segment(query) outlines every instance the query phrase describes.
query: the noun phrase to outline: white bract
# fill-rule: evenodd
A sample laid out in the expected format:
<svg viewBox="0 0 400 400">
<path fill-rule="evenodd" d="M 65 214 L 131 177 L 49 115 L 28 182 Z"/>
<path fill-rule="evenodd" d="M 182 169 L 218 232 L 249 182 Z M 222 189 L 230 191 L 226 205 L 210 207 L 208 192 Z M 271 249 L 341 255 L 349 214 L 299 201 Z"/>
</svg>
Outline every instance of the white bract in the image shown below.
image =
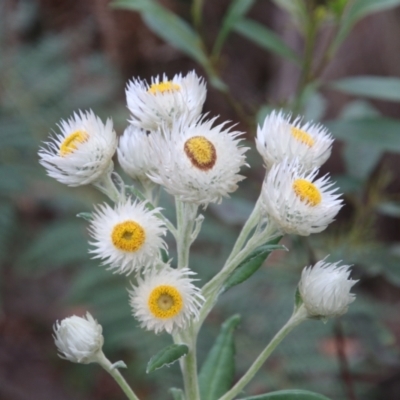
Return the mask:
<svg viewBox="0 0 400 400">
<path fill-rule="evenodd" d="M 204 301 L 203 297 L 200 293 L 200 289 L 193 285 L 194 280 L 189 276 L 196 274 L 187 268 L 177 269 L 173 269 L 168 266 L 164 266 L 161 270 L 152 270 L 147 272 L 143 277 L 138 278 L 137 286 L 134 286 L 130 292 L 130 304 L 133 310 L 133 314 L 139 321 L 142 327 L 148 330 L 152 330 L 158 333 L 164 330 L 169 333 L 173 333 L 186 328 L 191 321 L 197 319 L 199 315 L 199 311 Z"/>
<path fill-rule="evenodd" d="M 45 142 L 46 147 L 42 147 L 39 152 L 40 162 L 47 170 L 47 174 L 62 183 L 72 186 L 77 186 L 89 184 L 95 182 L 112 168 L 112 157 L 115 152 L 117 145 L 117 137 L 113 127 L 112 119 L 108 119 L 105 124 L 91 111 L 85 113 L 83 112 L 75 113 L 73 117 L 66 121 L 61 120 L 59 126 L 62 134 L 56 134 L 50 138 L 50 142 Z"/>
<path fill-rule="evenodd" d="M 349 279 L 350 271 L 350 266 L 346 265 L 338 266 L 338 262 L 334 263 L 327 263 L 323 260 L 318 262 L 312 267 L 305 267 L 302 272 L 301 279 L 298 286 L 300 294 L 307 312 L 310 317 L 334 317 L 342 315 L 347 312 L 348 305 L 355 300 L 355 295 L 350 292 L 351 288 L 358 281 Z"/>
<path fill-rule="evenodd" d="M 121 137 L 120 136 L 119 145 L 117 151 L 119 163 L 125 172 L 131 177 L 140 181 L 141 183 L 146 184 L 150 181 L 147 175 L 149 173 L 157 168 L 157 164 L 155 159 L 152 154 L 150 146 L 149 134 L 145 131 L 130 124 L 126 129 Z"/>
<path fill-rule="evenodd" d="M 163 186 L 169 193 L 178 197 L 181 201 L 205 205 L 211 202 L 220 202 L 238 187 L 237 183 L 245 178 L 239 174 L 241 166 L 246 165 L 244 154 L 248 148 L 238 146 L 241 139 L 237 139 L 241 132 L 224 129 L 225 123 L 212 127 L 215 117 L 207 122 L 202 119 L 189 123 L 184 119 L 175 122 L 171 128 L 165 128 L 157 135 L 151 135 L 152 145 L 154 149 L 154 155 L 160 167 L 148 176 L 155 182 Z"/>
<path fill-rule="evenodd" d="M 177 74 L 170 81 L 165 74 L 161 79 L 159 76 L 152 78 L 150 86 L 146 81 L 135 79 L 128 83 L 126 91 L 127 104 L 132 116 L 130 122 L 137 127 L 147 130 L 156 130 L 163 123 L 171 124 L 174 120 L 183 116 L 191 121 L 195 120 L 200 114 L 206 97 L 206 87 L 203 79 L 198 77 L 193 70 L 183 77 L 181 74 Z"/>
<path fill-rule="evenodd" d="M 332 221 L 342 206 L 342 200 L 338 198 L 340 195 L 335 193 L 337 189 L 330 189 L 333 184 L 327 176 L 315 179 L 319 169 L 315 169 L 310 172 L 305 172 L 297 161 L 297 159 L 289 163 L 285 161 L 272 167 L 265 180 L 261 193 L 262 206 L 269 219 L 273 222 L 282 233 L 295 234 L 306 236 L 312 233 L 317 233 L 323 231 Z"/>
<path fill-rule="evenodd" d="M 58 349 L 60 357 L 73 362 L 85 364 L 98 361 L 99 354 L 102 350 L 104 339 L 102 335 L 102 327 L 93 318 L 90 313 L 87 313 L 85 317 L 74 316 L 63 319 L 60 324 L 58 320 L 54 326 L 54 335 L 55 343 Z"/>
<path fill-rule="evenodd" d="M 160 212 L 159 208 L 150 211 L 146 208 L 144 203 L 133 202 L 129 199 L 124 203 L 119 203 L 113 208 L 106 204 L 97 207 L 90 225 L 89 231 L 95 242 L 89 243 L 96 248 L 89 252 L 95 254 L 94 258 L 99 258 L 105 261 L 103 264 L 110 264 L 109 269 L 113 269 L 117 273 L 121 273 L 129 274 L 142 268 L 146 268 L 150 266 L 160 258 L 160 249 L 165 249 L 166 245 L 161 236 L 166 234 L 166 229 L 163 222 L 155 215 Z"/>
<path fill-rule="evenodd" d="M 274 164 L 282 162 L 284 159 L 291 161 L 296 158 L 305 170 L 310 170 L 323 164 L 329 157 L 331 153 L 331 147 L 333 140 L 326 128 L 319 124 L 315 124 L 308 122 L 303 122 L 302 117 L 298 117 L 291 123 L 291 115 L 286 115 L 282 112 L 276 112 L 274 111 L 265 118 L 262 128 L 259 126 L 257 130 L 256 145 L 258 151 L 263 158 L 267 168 L 270 169 Z"/>
</svg>

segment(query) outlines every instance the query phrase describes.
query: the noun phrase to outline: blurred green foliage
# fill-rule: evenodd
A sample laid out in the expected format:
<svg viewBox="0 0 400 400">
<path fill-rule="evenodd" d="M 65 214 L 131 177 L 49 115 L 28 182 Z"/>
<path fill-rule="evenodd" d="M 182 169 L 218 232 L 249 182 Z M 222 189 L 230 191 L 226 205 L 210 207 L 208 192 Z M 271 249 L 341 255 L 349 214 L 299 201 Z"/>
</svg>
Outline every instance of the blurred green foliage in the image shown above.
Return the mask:
<svg viewBox="0 0 400 400">
<path fill-rule="evenodd" d="M 123 130 L 127 116 L 124 105 L 116 100 L 122 87 L 118 74 L 100 53 L 86 53 L 77 62 L 69 56 L 76 37 L 65 33 L 42 36 L 33 43 L 15 42 L 1 34 L 0 83 L 0 118 L 2 145 L 0 151 L 0 261 L 2 271 L 11 270 L 13 274 L 35 276 L 53 273 L 57 270 L 69 270 L 68 295 L 64 300 L 66 305 L 87 307 L 104 327 L 105 351 L 111 359 L 123 356 L 129 367 L 127 372 L 133 382 L 155 383 L 153 397 L 164 396 L 168 386 L 181 386 L 177 365 L 145 376 L 145 366 L 150 357 L 170 342 L 167 335 L 156 336 L 141 330 L 131 315 L 126 291 L 130 279 L 112 274 L 89 258 L 86 228 L 88 223 L 75 214 L 92 211 L 92 204 L 105 200 L 89 188 L 77 189 L 65 187 L 44 177 L 44 170 L 38 165 L 37 152 L 40 143 L 60 118 L 67 118 L 74 110 L 91 108 L 102 117 L 112 116 L 119 131 Z M 324 117 L 327 103 L 320 89 L 340 91 L 363 99 L 350 102 L 337 119 L 326 123 L 335 137 L 343 143 L 342 154 L 345 172 L 335 177 L 353 211 L 348 220 L 341 220 L 324 234 L 309 238 L 289 238 L 284 242 L 291 252 L 270 259 L 268 268 L 261 268 L 255 276 L 224 294 L 199 338 L 199 360 L 201 365 L 218 334 L 219 325 L 228 316 L 239 313 L 243 317 L 235 333 L 237 356 L 236 376 L 240 376 L 266 343 L 285 322 L 293 307 L 293 297 L 302 267 L 329 254 L 331 260 L 343 259 L 346 264 L 355 263 L 355 276 L 361 280 L 357 299 L 341 322 L 349 342 L 349 362 L 352 373 L 361 377 L 400 364 L 399 354 L 388 321 L 399 321 L 398 310 L 381 295 L 375 295 L 361 285 L 378 277 L 391 287 L 400 288 L 400 243 L 379 242 L 374 231 L 376 219 L 381 215 L 396 219 L 400 217 L 399 196 L 387 196 L 387 187 L 394 177 L 381 162 L 386 151 L 400 153 L 400 121 L 383 116 L 368 100 L 375 99 L 399 102 L 400 78 L 364 76 L 347 78 L 334 82 L 309 81 L 304 89 L 302 109 L 306 117 L 318 121 Z M 167 42 L 201 65 L 208 75 L 210 84 L 223 92 L 229 91 L 217 68 L 219 55 L 232 32 L 237 32 L 264 49 L 301 66 L 304 60 L 269 28 L 244 16 L 256 1 L 233 0 L 227 11 L 212 49 L 206 49 L 200 34 L 186 21 L 154 0 L 117 0 L 113 6 L 138 11 L 149 28 Z M 322 323 L 310 321 L 290 335 L 247 389 L 247 394 L 293 387 L 312 389 L 338 399 L 344 397 L 345 388 L 340 382 L 335 344 L 335 322 Z M 248 180 L 236 195 L 219 206 L 210 206 L 200 235 L 194 246 L 191 264 L 203 283 L 214 275 L 227 255 L 241 225 L 249 215 L 262 183 Z M 328 51 L 335 52 L 357 21 L 369 14 L 396 6 L 400 0 L 356 0 L 350 2 L 330 1 L 327 6 L 335 14 L 339 32 Z M 27 2 L 20 2 L 8 24 L 11 32 L 19 32 L 29 25 L 36 12 Z M 288 11 L 300 28 L 308 14 L 302 1 L 275 0 Z M 363 400 L 376 399 L 373 382 L 361 379 L 355 383 L 357 393 Z M 261 168 L 260 156 L 252 149 L 248 161 L 253 167 Z M 171 200 L 163 194 L 161 202 L 168 216 L 173 218 Z M 259 104 L 259 120 L 275 105 Z M 36 221 L 25 217 L 28 212 L 35 214 Z M 71 366 L 73 377 L 81 366 Z M 4 30 L 7 24 L 0 18 L 0 27 Z M 50 218 L 40 217 L 44 210 Z M 287 109 L 293 107 L 288 98 Z"/>
</svg>

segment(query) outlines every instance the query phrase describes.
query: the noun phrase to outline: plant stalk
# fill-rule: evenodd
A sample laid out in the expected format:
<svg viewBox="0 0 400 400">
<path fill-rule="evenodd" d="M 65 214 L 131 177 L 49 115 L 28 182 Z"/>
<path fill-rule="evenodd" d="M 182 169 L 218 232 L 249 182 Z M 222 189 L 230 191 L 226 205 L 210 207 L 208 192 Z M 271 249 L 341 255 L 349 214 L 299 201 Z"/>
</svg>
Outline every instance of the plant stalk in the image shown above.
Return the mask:
<svg viewBox="0 0 400 400">
<path fill-rule="evenodd" d="M 271 341 L 260 354 L 240 380 L 226 393 L 218 400 L 230 400 L 237 396 L 256 374 L 274 350 L 292 329 L 307 319 L 307 313 L 303 304 L 296 310 L 288 321 L 274 337 Z"/>
</svg>

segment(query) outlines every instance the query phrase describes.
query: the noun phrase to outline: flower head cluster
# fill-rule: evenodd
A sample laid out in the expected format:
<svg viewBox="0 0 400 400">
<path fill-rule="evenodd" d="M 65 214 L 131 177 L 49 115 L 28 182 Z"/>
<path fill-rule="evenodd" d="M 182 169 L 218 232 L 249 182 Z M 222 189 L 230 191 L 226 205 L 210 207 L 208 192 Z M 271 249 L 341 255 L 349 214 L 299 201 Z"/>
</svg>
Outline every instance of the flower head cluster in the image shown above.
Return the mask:
<svg viewBox="0 0 400 400">
<path fill-rule="evenodd" d="M 245 165 L 245 155 L 247 148 L 238 146 L 240 132 L 227 130 L 224 123 L 213 127 L 216 118 L 206 121 L 202 119 L 190 123 L 182 119 L 175 122 L 172 128 L 151 136 L 153 150 L 160 167 L 148 175 L 154 182 L 164 186 L 167 191 L 177 197 L 182 201 L 206 205 L 211 202 L 221 202 L 222 198 L 237 189 L 237 183 L 245 178 L 239 174 L 241 166 Z"/>
<path fill-rule="evenodd" d="M 329 158 L 331 151 L 331 147 L 333 140 L 326 128 L 319 124 L 303 123 L 302 118 L 298 117 L 292 122 L 290 122 L 291 116 L 283 113 L 274 111 L 264 119 L 263 127 L 258 127 L 256 141 L 256 146 L 258 151 L 262 156 L 268 170 L 272 166 L 285 160 L 291 161 L 297 159 L 306 171 L 315 167 L 319 167 Z"/>
<path fill-rule="evenodd" d="M 157 333 L 163 330 L 172 333 L 186 328 L 192 319 L 197 319 L 199 315 L 199 311 L 204 301 L 199 289 L 191 282 L 195 281 L 189 276 L 196 274 L 188 268 L 179 269 L 175 269 L 165 266 L 160 271 L 154 269 L 138 280 L 138 285 L 133 287 L 130 293 L 130 302 L 134 315 L 140 322 L 141 326 L 148 330 L 153 330 Z"/>
<path fill-rule="evenodd" d="M 109 118 L 105 124 L 91 111 L 84 113 L 75 113 L 73 117 L 66 121 L 61 120 L 59 126 L 62 134 L 55 134 L 50 141 L 45 143 L 46 147 L 44 147 L 39 151 L 40 163 L 46 168 L 48 175 L 65 184 L 72 186 L 77 186 L 89 184 L 95 182 L 112 168 L 112 156 L 114 155 L 117 145 L 117 139 L 112 122 Z"/>
<path fill-rule="evenodd" d="M 98 207 L 93 215 L 90 227 L 90 232 L 94 240 L 91 244 L 95 247 L 91 251 L 95 256 L 93 257 L 102 259 L 112 269 L 116 272 L 129 274 L 134 271 L 139 271 L 141 268 L 151 266 L 160 256 L 160 249 L 165 249 L 166 245 L 160 236 L 165 235 L 166 231 L 164 224 L 156 215 L 160 210 L 159 208 L 149 211 L 146 207 L 144 203 L 133 202 L 129 199 L 124 203 L 118 203 L 114 209 L 106 204 Z"/>
<path fill-rule="evenodd" d="M 165 74 L 161 79 L 159 76 L 152 78 L 150 86 L 146 81 L 138 79 L 133 79 L 128 85 L 126 91 L 126 95 L 128 107 L 131 113 L 131 124 L 143 129 L 151 131 L 158 129 L 161 124 L 166 123 L 170 124 L 182 116 L 190 121 L 194 120 L 200 115 L 206 96 L 206 87 L 203 79 L 198 77 L 193 70 L 184 77 L 180 74 L 175 75 L 170 81 Z"/>
<path fill-rule="evenodd" d="M 331 189 L 333 184 L 327 176 L 316 179 L 318 171 L 316 168 L 310 172 L 305 172 L 297 160 L 289 162 L 286 160 L 273 166 L 267 175 L 262 190 L 262 203 L 264 210 L 272 222 L 278 227 L 281 232 L 291 234 L 296 234 L 304 236 L 324 230 L 332 221 L 342 206 L 342 202 L 336 193 L 336 189 Z"/>
<path fill-rule="evenodd" d="M 57 321 L 54 326 L 54 335 L 55 343 L 60 353 L 60 357 L 76 363 L 83 363 L 85 364 L 98 361 L 104 341 L 102 334 L 102 328 L 92 316 L 88 312 L 85 317 L 72 316 L 64 319 L 60 323 Z"/>
<path fill-rule="evenodd" d="M 357 281 L 349 278 L 351 268 L 347 265 L 338 266 L 338 262 L 332 264 L 321 261 L 317 262 L 313 267 L 305 267 L 302 272 L 301 279 L 298 286 L 301 298 L 307 311 L 309 317 L 323 317 L 327 318 L 340 316 L 347 312 L 348 307 L 355 299 L 355 295 L 349 292 Z"/>
</svg>

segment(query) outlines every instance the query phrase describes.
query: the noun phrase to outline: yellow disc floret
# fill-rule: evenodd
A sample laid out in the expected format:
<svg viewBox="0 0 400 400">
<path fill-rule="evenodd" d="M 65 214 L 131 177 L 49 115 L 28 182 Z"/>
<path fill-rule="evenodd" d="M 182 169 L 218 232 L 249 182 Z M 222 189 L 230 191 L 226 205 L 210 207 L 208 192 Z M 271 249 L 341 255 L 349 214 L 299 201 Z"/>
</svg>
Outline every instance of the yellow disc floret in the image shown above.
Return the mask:
<svg viewBox="0 0 400 400">
<path fill-rule="evenodd" d="M 322 197 L 320 192 L 318 188 L 312 183 L 304 179 L 296 179 L 293 184 L 293 189 L 295 193 L 300 199 L 301 201 L 305 202 L 311 206 L 315 206 L 322 202 Z"/>
<path fill-rule="evenodd" d="M 77 130 L 72 133 L 66 137 L 60 146 L 59 154 L 63 157 L 72 153 L 77 149 L 79 144 L 84 143 L 89 137 L 88 133 L 82 130 Z"/>
<path fill-rule="evenodd" d="M 215 147 L 209 140 L 202 136 L 194 136 L 186 141 L 184 145 L 184 150 L 187 156 L 190 160 L 194 166 L 202 170 L 208 170 L 212 168 L 215 164 L 217 159 Z"/>
<path fill-rule="evenodd" d="M 114 226 L 111 236 L 112 242 L 116 248 L 123 251 L 132 252 L 138 251 L 143 245 L 146 239 L 146 235 L 143 227 L 134 221 L 129 220 L 118 224 Z"/>
<path fill-rule="evenodd" d="M 148 90 L 148 93 L 155 95 L 159 94 L 160 93 L 162 94 L 166 92 L 175 92 L 180 90 L 180 85 L 176 84 L 171 81 L 164 81 L 166 82 L 154 83 L 152 84 Z"/>
<path fill-rule="evenodd" d="M 175 287 L 168 285 L 160 285 L 153 289 L 149 296 L 148 303 L 149 308 L 151 313 L 157 318 L 168 319 L 176 316 L 181 310 L 183 306 L 183 301 L 182 297 L 180 293 Z"/>
<path fill-rule="evenodd" d="M 298 128 L 292 126 L 290 129 L 291 129 L 291 133 L 294 138 L 310 147 L 312 147 L 313 146 L 315 142 L 311 135 L 304 131 Z"/>
</svg>

